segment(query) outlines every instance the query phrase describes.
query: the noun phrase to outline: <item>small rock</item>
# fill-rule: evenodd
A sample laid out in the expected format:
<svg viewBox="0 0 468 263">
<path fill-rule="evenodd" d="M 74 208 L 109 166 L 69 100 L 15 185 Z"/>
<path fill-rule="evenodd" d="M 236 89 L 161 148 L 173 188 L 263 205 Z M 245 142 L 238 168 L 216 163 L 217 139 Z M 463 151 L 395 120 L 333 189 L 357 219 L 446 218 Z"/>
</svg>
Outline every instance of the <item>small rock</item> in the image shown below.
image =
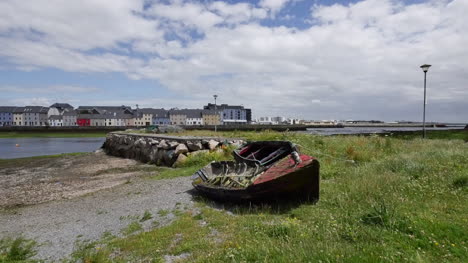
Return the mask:
<svg viewBox="0 0 468 263">
<path fill-rule="evenodd" d="M 151 145 L 158 145 L 159 143 L 159 141 L 158 140 L 150 139 L 149 142 Z"/>
<path fill-rule="evenodd" d="M 187 156 L 183 154 L 179 154 L 176 161 L 174 162 L 173 167 L 178 167 L 186 161 L 187 157 Z"/>
<path fill-rule="evenodd" d="M 201 143 L 199 142 L 194 142 L 188 141 L 187 144 L 188 149 L 191 151 L 198 151 L 202 149 L 203 149 L 203 147 Z"/>
<path fill-rule="evenodd" d="M 208 143 L 208 146 L 209 150 L 214 150 L 218 145 L 220 143 L 214 140 L 210 140 Z"/>
<path fill-rule="evenodd" d="M 165 140 L 161 140 L 157 147 L 160 148 L 164 149 L 168 149 L 170 148 L 168 144 L 167 144 Z"/>
<path fill-rule="evenodd" d="M 175 150 L 175 154 L 179 155 L 180 154 L 184 154 L 188 152 L 189 151 L 186 145 L 181 143 L 181 144 L 178 145 Z"/>
<path fill-rule="evenodd" d="M 171 141 L 169 142 L 168 143 L 168 144 L 170 148 L 171 149 L 176 148 L 179 144 L 179 143 L 175 141 Z"/>
</svg>

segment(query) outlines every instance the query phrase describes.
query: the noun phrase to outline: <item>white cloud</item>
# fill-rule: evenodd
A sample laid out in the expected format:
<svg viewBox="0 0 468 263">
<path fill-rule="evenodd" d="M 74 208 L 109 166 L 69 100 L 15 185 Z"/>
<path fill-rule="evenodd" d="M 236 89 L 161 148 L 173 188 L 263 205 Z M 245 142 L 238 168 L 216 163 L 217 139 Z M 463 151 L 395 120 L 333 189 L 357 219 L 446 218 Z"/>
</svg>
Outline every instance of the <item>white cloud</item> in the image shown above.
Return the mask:
<svg viewBox="0 0 468 263">
<path fill-rule="evenodd" d="M 468 19 L 464 14 L 468 12 L 467 1 L 436 1 L 407 5 L 400 1 L 380 0 L 367 0 L 348 5 L 313 5 L 310 16 L 314 20 L 309 28 L 301 29 L 281 26 L 268 28 L 259 22 L 267 16 L 266 9 L 273 13 L 285 7 L 288 1 L 261 1 L 257 6 L 247 3 L 230 4 L 219 1 L 210 2 L 174 1 L 164 4 L 156 3 L 144 11 L 142 1 L 120 0 L 107 11 L 95 5 L 109 2 L 88 1 L 76 5 L 73 12 L 62 2 L 56 0 L 55 5 L 26 4 L 19 1 L 4 1 L 0 3 L 0 55 L 18 67 L 31 69 L 49 67 L 75 72 L 122 72 L 134 79 L 142 78 L 155 79 L 170 90 L 184 97 L 181 101 L 189 107 L 206 104 L 215 93 L 220 95 L 220 102 L 239 104 L 254 108 L 254 115 L 284 115 L 315 119 L 349 118 L 376 119 L 419 119 L 422 102 L 422 72 L 418 65 L 425 63 L 434 64 L 428 73 L 429 119 L 447 119 L 467 121 L 468 75 L 465 64 L 468 59 Z M 172 103 L 178 107 L 177 98 L 165 100 L 152 100 L 141 98 L 146 104 L 158 107 Z M 92 27 L 84 20 L 70 22 L 70 16 L 87 18 Z M 193 29 L 203 35 L 194 36 Z M 19 19 L 13 16 L 20 12 Z"/>
<path fill-rule="evenodd" d="M 233 24 L 249 21 L 253 19 L 262 19 L 267 17 L 267 13 L 264 9 L 260 8 L 256 8 L 251 5 L 247 3 L 228 4 L 224 2 L 220 1 L 216 1 L 211 3 L 209 7 L 210 10 L 217 12 L 220 16 L 224 18 L 225 22 L 230 23 L 235 23 Z"/>
<path fill-rule="evenodd" d="M 52 85 L 54 86 L 42 87 L 35 87 L 13 86 L 0 86 L 0 92 L 5 93 L 15 93 L 36 94 L 45 94 L 68 93 L 84 93 L 97 92 L 101 90 L 94 87 L 85 87 L 65 85 Z"/>
<path fill-rule="evenodd" d="M 23 98 L 13 99 L 9 101 L 11 103 L 7 103 L 4 105 L 11 105 L 9 104 L 16 106 L 47 106 L 53 104 L 53 100 L 51 98 L 47 97 L 37 97 L 35 98 Z"/>
<path fill-rule="evenodd" d="M 73 49 L 87 50 L 97 48 L 115 48 L 119 42 L 124 42 L 139 39 L 158 39 L 162 38 L 162 32 L 157 29 L 158 25 L 156 21 L 145 19 L 137 14 L 143 11 L 142 1 L 118 0 L 113 0 L 111 4 L 105 0 L 89 0 L 75 1 L 49 0 L 23 1 L 5 0 L 0 2 L 0 31 L 9 32 L 16 36 L 28 39 L 39 40 L 50 45 Z"/>
<path fill-rule="evenodd" d="M 291 2 L 291 0 L 262 0 L 259 2 L 259 6 L 263 7 L 270 10 L 272 13 L 276 13 L 280 11 L 281 9 L 285 7 L 288 2 Z"/>
</svg>

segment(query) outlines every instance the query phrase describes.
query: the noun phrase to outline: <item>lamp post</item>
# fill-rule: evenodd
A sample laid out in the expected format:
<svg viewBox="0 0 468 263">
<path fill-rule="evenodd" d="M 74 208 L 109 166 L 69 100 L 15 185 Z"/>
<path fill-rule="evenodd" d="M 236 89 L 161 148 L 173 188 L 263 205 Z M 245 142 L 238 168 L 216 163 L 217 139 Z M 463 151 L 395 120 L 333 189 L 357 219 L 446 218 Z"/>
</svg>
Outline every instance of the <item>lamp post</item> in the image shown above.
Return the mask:
<svg viewBox="0 0 468 263">
<path fill-rule="evenodd" d="M 423 114 L 423 139 L 426 138 L 425 120 L 426 104 L 426 77 L 428 69 L 432 66 L 428 64 L 425 64 L 420 66 L 424 73 L 424 97 Z"/>
<path fill-rule="evenodd" d="M 214 94 L 216 95 L 213 95 L 215 102 L 215 113 L 217 117 L 218 119 L 219 117 L 217 113 L 217 107 L 216 102 L 218 95 Z M 217 120 L 215 120 L 215 132 L 217 132 Z"/>
</svg>

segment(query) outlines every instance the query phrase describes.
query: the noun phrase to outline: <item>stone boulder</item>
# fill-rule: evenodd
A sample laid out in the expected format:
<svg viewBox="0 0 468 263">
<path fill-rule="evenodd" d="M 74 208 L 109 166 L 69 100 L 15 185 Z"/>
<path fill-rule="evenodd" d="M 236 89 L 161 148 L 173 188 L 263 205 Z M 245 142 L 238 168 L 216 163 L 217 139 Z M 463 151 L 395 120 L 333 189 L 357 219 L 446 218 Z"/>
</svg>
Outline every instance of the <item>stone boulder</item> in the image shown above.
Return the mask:
<svg viewBox="0 0 468 263">
<path fill-rule="evenodd" d="M 173 149 L 175 148 L 180 144 L 178 142 L 174 141 L 170 141 L 168 142 L 169 148 L 169 149 Z"/>
<path fill-rule="evenodd" d="M 209 142 L 208 140 L 208 146 L 209 150 L 214 150 L 219 144 L 219 142 L 214 140 L 210 140 Z"/>
<path fill-rule="evenodd" d="M 180 154 L 184 154 L 188 152 L 189 152 L 189 150 L 186 145 L 181 143 L 181 144 L 178 145 L 175 149 L 175 154 L 179 155 Z"/>
<path fill-rule="evenodd" d="M 154 139 L 150 139 L 149 142 L 151 145 L 159 145 L 159 141 Z"/>
<path fill-rule="evenodd" d="M 187 160 L 187 156 L 183 154 L 179 154 L 176 160 L 172 166 L 175 168 L 180 166 Z"/>
<path fill-rule="evenodd" d="M 201 143 L 202 142 L 196 142 L 188 141 L 187 144 L 188 149 L 191 151 L 198 151 L 203 149 L 203 147 Z"/>
<path fill-rule="evenodd" d="M 158 145 L 157 147 L 163 149 L 165 149 L 166 150 L 170 148 L 171 147 L 167 144 L 166 140 L 161 140 Z"/>
</svg>

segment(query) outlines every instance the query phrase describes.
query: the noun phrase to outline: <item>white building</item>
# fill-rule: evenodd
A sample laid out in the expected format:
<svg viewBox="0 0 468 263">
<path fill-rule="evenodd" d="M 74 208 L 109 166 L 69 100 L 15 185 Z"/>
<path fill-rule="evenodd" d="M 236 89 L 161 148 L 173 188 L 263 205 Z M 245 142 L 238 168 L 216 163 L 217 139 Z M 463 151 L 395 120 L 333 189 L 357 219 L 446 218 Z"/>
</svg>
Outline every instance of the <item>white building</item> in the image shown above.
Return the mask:
<svg viewBox="0 0 468 263">
<path fill-rule="evenodd" d="M 201 110 L 191 109 L 189 110 L 185 110 L 186 118 L 186 125 L 204 125 L 204 123 L 202 114 Z"/>
<path fill-rule="evenodd" d="M 49 124 L 49 126 L 54 127 L 60 127 L 64 126 L 63 123 L 63 116 L 57 115 L 53 115 L 48 118 Z"/>
</svg>

